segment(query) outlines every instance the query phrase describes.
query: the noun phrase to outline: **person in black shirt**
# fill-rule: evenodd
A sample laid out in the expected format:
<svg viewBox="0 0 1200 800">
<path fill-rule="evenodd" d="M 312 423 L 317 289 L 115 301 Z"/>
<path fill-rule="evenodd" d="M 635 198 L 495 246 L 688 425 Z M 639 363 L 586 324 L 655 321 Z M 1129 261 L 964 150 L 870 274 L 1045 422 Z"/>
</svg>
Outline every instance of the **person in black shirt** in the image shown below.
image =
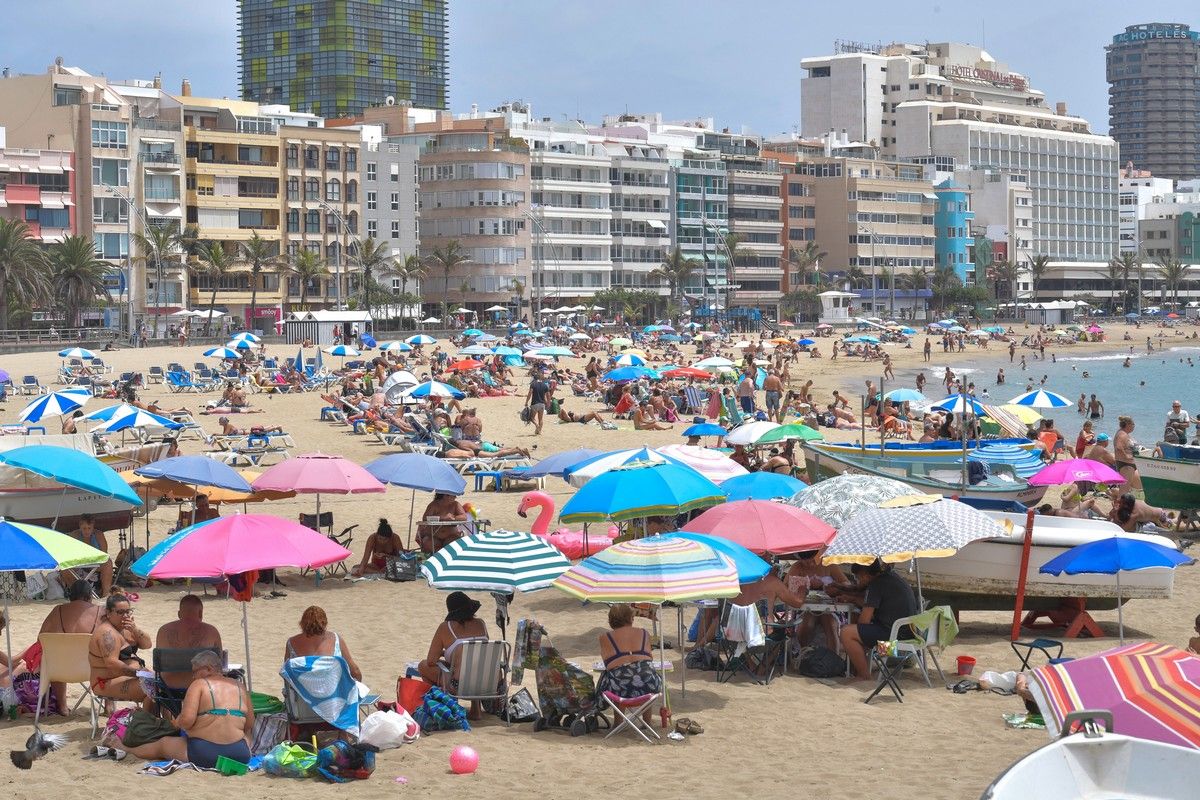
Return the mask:
<svg viewBox="0 0 1200 800">
<path fill-rule="evenodd" d="M 844 626 L 840 635 L 843 648 L 850 660 L 856 679 L 867 679 L 869 675 L 867 649 L 890 637 L 893 624 L 896 620 L 919 613 L 918 604 L 911 588 L 905 580 L 893 572 L 891 567 L 876 560 L 864 573 L 860 573 L 860 582 L 865 581 L 866 587 L 863 605 L 856 624 Z"/>
<path fill-rule="evenodd" d="M 544 372 L 539 372 L 534 378 L 530 385 L 524 405 L 529 408 L 535 425 L 535 435 L 541 435 L 545 411 L 551 400 L 553 391 L 551 384 L 546 380 Z"/>
</svg>

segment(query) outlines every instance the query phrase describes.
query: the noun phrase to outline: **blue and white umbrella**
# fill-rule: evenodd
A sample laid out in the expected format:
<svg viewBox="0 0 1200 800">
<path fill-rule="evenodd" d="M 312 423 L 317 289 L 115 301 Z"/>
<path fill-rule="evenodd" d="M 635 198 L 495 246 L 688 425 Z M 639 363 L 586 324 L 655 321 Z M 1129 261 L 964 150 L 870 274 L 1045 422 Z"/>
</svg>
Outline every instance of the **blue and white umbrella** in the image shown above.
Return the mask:
<svg viewBox="0 0 1200 800">
<path fill-rule="evenodd" d="M 1042 389 L 1038 389 L 1020 395 L 1010 400 L 1009 404 L 1038 408 L 1054 409 L 1072 407 L 1072 401 L 1065 397 L 1056 393 Z"/>
<path fill-rule="evenodd" d="M 490 352 L 504 357 L 513 356 L 523 356 L 523 351 L 514 347 L 501 345 L 492 348 Z"/>
<path fill-rule="evenodd" d="M 402 341 L 392 341 L 380 346 L 380 350 L 386 352 L 409 352 L 413 350 L 412 346 Z"/>
<path fill-rule="evenodd" d="M 534 352 L 538 355 L 557 357 L 570 357 L 574 355 L 573 351 L 569 348 L 561 346 L 549 346 L 540 348 Z"/>
<path fill-rule="evenodd" d="M 933 405 L 932 409 L 958 414 L 968 413 L 977 416 L 986 416 L 986 411 L 979 403 L 969 396 L 958 394 L 954 394 Z"/>
<path fill-rule="evenodd" d="M 573 486 L 580 487 L 599 475 L 619 467 L 643 463 L 671 463 L 687 466 L 676 459 L 650 448 L 643 447 L 606 452 L 580 461 L 563 470 L 562 477 Z"/>
<path fill-rule="evenodd" d="M 498 337 L 494 335 L 486 332 L 476 338 L 476 341 L 481 343 L 498 341 Z"/>
<path fill-rule="evenodd" d="M 459 351 L 459 355 L 465 355 L 476 356 L 480 355 L 487 356 L 493 355 L 493 351 L 489 348 L 483 345 L 476 344 L 465 347 Z"/>
<path fill-rule="evenodd" d="M 888 392 L 884 395 L 885 399 L 895 402 L 922 402 L 927 399 L 923 394 L 913 389 L 905 388 L 900 388 Z"/>
<path fill-rule="evenodd" d="M 231 338 L 232 341 L 246 341 L 254 343 L 258 343 L 261 342 L 261 338 L 255 334 L 248 331 L 244 331 L 234 334 Z"/>
<path fill-rule="evenodd" d="M 407 338 L 405 342 L 412 345 L 427 345 L 436 343 L 437 339 L 426 334 L 417 334 Z"/>
<path fill-rule="evenodd" d="M 325 348 L 324 352 L 329 354 L 341 357 L 356 357 L 360 355 L 360 351 L 356 348 L 350 345 L 340 344 Z"/>
<path fill-rule="evenodd" d="M 721 437 L 725 436 L 728 432 L 723 426 L 713 423 L 705 422 L 692 425 L 683 430 L 682 435 L 686 437 L 699 436 L 716 436 Z"/>
<path fill-rule="evenodd" d="M 465 398 L 465 393 L 449 385 L 435 381 L 427 381 L 411 388 L 402 393 L 400 397 L 413 397 L 418 398 L 435 397 L 461 399 Z"/>
<path fill-rule="evenodd" d="M 624 367 L 619 367 L 610 371 L 603 376 L 604 380 L 612 381 L 616 382 L 637 380 L 641 378 L 646 378 L 652 380 L 659 380 L 661 376 L 657 371 L 646 367 L 638 366 L 628 366 Z"/>
<path fill-rule="evenodd" d="M 624 353 L 616 358 L 614 363 L 618 366 L 623 366 L 644 367 L 647 363 L 641 356 L 631 353 Z"/>
<path fill-rule="evenodd" d="M 235 339 L 226 343 L 225 347 L 236 350 L 245 351 L 253 349 L 255 345 L 255 343 L 247 339 Z"/>
<path fill-rule="evenodd" d="M 25 406 L 18 416 L 19 421 L 26 422 L 36 422 L 47 416 L 61 416 L 72 412 L 80 408 L 88 402 L 92 397 L 90 390 L 84 387 L 76 387 L 53 392 L 39 397 Z"/>
<path fill-rule="evenodd" d="M 229 347 L 213 347 L 203 352 L 204 357 L 217 358 L 225 360 L 230 359 L 236 359 L 240 357 L 239 352 Z"/>
<path fill-rule="evenodd" d="M 93 429 L 91 433 L 107 433 L 139 428 L 156 428 L 170 430 L 178 430 L 184 426 L 170 419 L 133 406 L 126 406 L 114 413 L 108 421 Z"/>
<path fill-rule="evenodd" d="M 91 359 L 95 358 L 95 354 L 91 351 L 80 347 L 75 347 L 62 350 L 57 354 L 63 358 L 68 358 Z"/>
<path fill-rule="evenodd" d="M 470 328 L 463 331 L 463 335 L 467 337 L 475 337 L 482 336 L 484 332 L 481 330 L 474 328 Z"/>
</svg>

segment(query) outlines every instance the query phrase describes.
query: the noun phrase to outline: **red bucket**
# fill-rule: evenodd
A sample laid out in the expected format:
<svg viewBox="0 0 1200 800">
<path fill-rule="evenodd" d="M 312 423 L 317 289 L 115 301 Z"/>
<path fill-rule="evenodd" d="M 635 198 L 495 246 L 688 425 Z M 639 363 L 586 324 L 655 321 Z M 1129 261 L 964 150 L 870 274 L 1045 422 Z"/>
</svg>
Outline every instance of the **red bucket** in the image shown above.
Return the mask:
<svg viewBox="0 0 1200 800">
<path fill-rule="evenodd" d="M 971 675 L 976 664 L 976 660 L 974 657 L 966 656 L 959 656 L 957 659 L 957 674 L 961 676 Z"/>
</svg>

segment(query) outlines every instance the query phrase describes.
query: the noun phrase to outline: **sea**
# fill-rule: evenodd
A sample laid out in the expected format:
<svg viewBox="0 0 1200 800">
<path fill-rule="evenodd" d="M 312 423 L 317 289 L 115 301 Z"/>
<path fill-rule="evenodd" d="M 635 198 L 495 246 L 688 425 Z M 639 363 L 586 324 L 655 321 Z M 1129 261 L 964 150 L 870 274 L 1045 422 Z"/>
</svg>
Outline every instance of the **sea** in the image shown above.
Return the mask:
<svg viewBox="0 0 1200 800">
<path fill-rule="evenodd" d="M 1134 438 L 1138 443 L 1153 446 L 1161 437 L 1172 401 L 1178 399 L 1195 420 L 1200 412 L 1200 344 L 1180 339 L 1177 345 L 1165 339 L 1162 349 L 1148 354 L 1143 340 L 1133 342 L 1133 352 L 1073 356 L 1068 347 L 1047 348 L 1045 361 L 1032 358 L 1032 351 L 1019 349 L 1013 362 L 1009 363 L 1007 351 L 1000 351 L 951 369 L 967 383 L 975 383 L 976 396 L 984 403 L 1003 404 L 1029 389 L 1045 388 L 1072 400 L 1072 407 L 1052 410 L 1037 409 L 1043 416 L 1054 419 L 1056 426 L 1073 441 L 1085 417 L 1078 413 L 1074 405 L 1080 394 L 1095 394 L 1104 405 L 1104 418 L 1094 421 L 1094 431 L 1115 435 L 1120 415 L 1129 415 L 1136 423 Z M 931 398 L 940 397 L 945 364 L 938 365 L 936 348 L 934 362 L 926 367 L 926 395 Z M 896 370 L 900 385 L 913 388 L 917 370 Z M 996 385 L 998 368 L 1005 369 L 1005 385 Z M 1026 356 L 1026 369 L 1022 372 L 1020 364 L 1022 351 Z M 883 389 L 896 388 L 896 382 L 889 382 Z"/>
</svg>

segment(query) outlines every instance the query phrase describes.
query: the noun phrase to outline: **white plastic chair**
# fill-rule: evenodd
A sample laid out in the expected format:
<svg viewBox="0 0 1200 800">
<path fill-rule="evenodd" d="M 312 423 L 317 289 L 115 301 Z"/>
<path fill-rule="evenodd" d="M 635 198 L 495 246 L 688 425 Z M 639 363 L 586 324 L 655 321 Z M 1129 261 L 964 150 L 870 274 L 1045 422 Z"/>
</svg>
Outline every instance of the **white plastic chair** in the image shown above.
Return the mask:
<svg viewBox="0 0 1200 800">
<path fill-rule="evenodd" d="M 91 675 L 88 654 L 91 634 L 41 633 L 37 639 L 42 647 L 42 658 L 39 675 L 39 692 L 35 713 L 35 730 L 37 727 L 44 701 L 53 682 L 79 684 L 84 693 L 70 710 L 74 712 L 85 700 L 89 701 L 90 717 L 93 739 L 97 734 L 99 714 L 103 709 L 105 701 L 95 695 L 90 686 Z"/>
</svg>

